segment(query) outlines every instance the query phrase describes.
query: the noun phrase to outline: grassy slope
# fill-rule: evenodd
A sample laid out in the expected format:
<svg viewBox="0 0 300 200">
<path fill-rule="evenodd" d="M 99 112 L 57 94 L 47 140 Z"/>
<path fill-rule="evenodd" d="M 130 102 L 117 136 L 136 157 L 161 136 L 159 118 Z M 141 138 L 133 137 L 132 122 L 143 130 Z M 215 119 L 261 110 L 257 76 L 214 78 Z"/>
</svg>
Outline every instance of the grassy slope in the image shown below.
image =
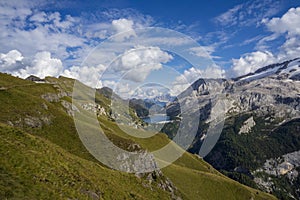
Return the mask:
<svg viewBox="0 0 300 200">
<path fill-rule="evenodd" d="M 248 187 L 230 179 L 218 172 L 200 158 L 189 153 L 184 153 L 184 155 L 171 165 L 163 169 L 164 174 L 173 181 L 173 182 L 180 191 L 185 199 L 197 200 L 202 199 L 234 199 L 238 200 L 243 199 L 251 199 L 252 196 L 255 199 L 275 199 L 273 196 Z M 131 137 L 124 133 L 112 122 L 101 119 L 102 127 L 109 126 L 111 131 L 118 134 L 118 136 L 135 141 L 143 147 L 149 150 L 154 150 L 167 144 L 169 141 L 166 135 L 162 134 L 158 134 L 148 139 L 143 139 Z M 130 129 L 128 126 L 126 130 Z"/>
<path fill-rule="evenodd" d="M 136 199 L 148 199 L 158 197 L 154 195 L 161 195 L 160 199 L 168 198 L 164 192 L 146 190 L 134 176 L 117 172 L 101 167 L 97 161 L 87 152 L 78 137 L 72 118 L 67 115 L 60 102 L 50 103 L 40 98 L 41 94 L 58 92 L 52 84 L 36 84 L 6 75 L 0 73 L 0 86 L 8 88 L 0 91 L 0 111 L 0 122 L 5 123 L 18 121 L 26 116 L 35 116 L 39 118 L 42 114 L 51 118 L 51 125 L 42 125 L 42 128 L 29 128 L 21 121 L 20 128 L 37 136 L 24 134 L 2 125 L 0 129 L 5 129 L 0 133 L 11 143 L 7 143 L 6 148 L 1 143 L 1 154 L 8 154 L 2 156 L 14 158 L 1 163 L 1 176 L 7 176 L 1 186 L 8 188 L 7 193 L 25 194 L 29 197 L 41 195 L 53 195 L 64 193 L 73 197 L 78 195 L 84 199 L 86 195 L 80 193 L 80 190 L 88 190 L 80 185 L 87 182 L 95 193 L 98 190 L 104 192 L 104 197 L 110 199 L 109 195 L 115 195 L 112 199 L 131 197 L 127 191 L 133 190 Z M 186 153 L 173 164 L 163 169 L 164 174 L 171 179 L 185 199 L 226 199 L 251 199 L 270 199 L 274 197 L 244 186 L 223 176 L 202 160 L 193 155 Z M 101 118 L 100 123 L 108 136 L 119 144 L 137 142 L 145 149 L 154 150 L 169 142 L 168 138 L 164 135 L 158 134 L 148 139 L 139 139 L 129 136 L 121 131 L 113 122 L 105 118 Z M 33 187 L 32 177 L 37 171 L 41 176 L 55 168 L 57 172 L 50 173 L 48 179 L 54 180 L 51 188 L 44 182 Z M 62 89 L 69 91 L 72 87 L 72 79 L 51 79 L 60 84 Z M 72 187 L 68 183 L 77 178 L 79 173 L 83 181 L 76 186 Z M 105 104 L 109 101 L 102 96 L 97 96 L 98 100 Z M 27 143 L 21 151 L 17 151 L 19 143 Z M 18 163 L 25 161 L 21 166 L 27 170 L 20 170 L 14 162 Z M 42 104 L 46 104 L 48 109 L 43 108 Z M 59 191 L 65 185 L 65 191 Z M 65 100 L 70 101 L 69 97 L 64 97 Z M 40 152 L 47 152 L 47 156 Z M 53 158 L 55 163 L 48 159 Z M 20 141 L 16 143 L 12 141 L 18 141 L 18 136 Z M 6 134 L 11 131 L 14 134 Z M 7 153 L 5 149 L 11 149 Z M 120 184 L 119 188 L 114 184 Z M 54 181 L 59 182 L 57 186 Z M 113 194 L 113 190 L 118 191 Z M 3 168 L 6 162 L 7 166 Z"/>
<path fill-rule="evenodd" d="M 104 199 L 157 199 L 159 198 L 166 199 L 170 196 L 165 192 L 154 187 L 150 190 L 141 184 L 142 180 L 132 175 L 115 171 L 105 168 L 94 162 L 82 159 L 72 154 L 42 138 L 28 134 L 16 129 L 0 124 L 0 154 L 2 159 L 0 161 L 0 199 L 6 198 L 21 199 L 64 199 L 68 198 L 73 199 L 92 199 L 92 196 L 97 195 Z"/>
</svg>

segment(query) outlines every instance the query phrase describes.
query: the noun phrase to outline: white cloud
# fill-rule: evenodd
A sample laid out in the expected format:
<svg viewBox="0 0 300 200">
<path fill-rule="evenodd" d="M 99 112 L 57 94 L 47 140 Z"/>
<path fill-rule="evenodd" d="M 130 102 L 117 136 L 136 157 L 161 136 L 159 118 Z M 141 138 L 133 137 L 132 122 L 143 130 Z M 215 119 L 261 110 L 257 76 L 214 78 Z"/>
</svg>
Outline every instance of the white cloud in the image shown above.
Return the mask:
<svg viewBox="0 0 300 200">
<path fill-rule="evenodd" d="M 24 78 L 28 77 L 30 75 L 34 75 L 43 78 L 46 76 L 58 76 L 62 72 L 63 66 L 61 60 L 56 58 L 51 57 L 51 53 L 50 52 L 42 51 L 44 52 L 39 52 L 35 55 L 33 59 L 32 59 L 28 57 L 23 57 L 23 56 L 19 51 L 15 50 L 11 50 L 6 54 L 0 54 L 0 70 L 7 73 Z"/>
<path fill-rule="evenodd" d="M 267 51 L 264 52 L 258 51 L 250 53 L 249 53 L 238 59 L 233 59 L 232 62 L 233 62 L 232 69 L 234 71 L 235 75 L 239 76 L 253 72 L 260 68 L 269 64 L 271 64 L 277 61 L 277 60 L 272 53 Z"/>
<path fill-rule="evenodd" d="M 185 70 L 183 74 L 177 77 L 176 78 L 176 83 L 180 85 L 181 84 L 191 83 L 202 77 L 203 72 L 202 71 L 202 70 L 192 67 L 193 68 L 190 68 L 186 70 Z"/>
<path fill-rule="evenodd" d="M 236 25 L 238 22 L 238 16 L 237 12 L 241 11 L 242 5 L 238 5 L 230 9 L 224 13 L 220 15 L 216 18 L 214 19 L 218 22 L 224 25 Z"/>
<path fill-rule="evenodd" d="M 69 15 L 65 15 L 59 12 L 43 10 L 47 3 L 43 2 L 38 2 L 32 3 L 26 0 L 20 2 L 13 0 L 8 2 L 0 1 L 0 27 L 1 31 L 0 38 L 0 52 L 6 52 L 16 48 L 22 52 L 27 57 L 33 57 L 38 51 L 49 51 L 54 56 L 60 59 L 69 66 L 78 65 L 77 61 L 81 62 L 92 48 L 99 44 L 99 39 L 103 40 L 116 33 L 126 32 L 116 37 L 121 40 L 135 35 L 134 28 L 143 26 L 143 23 L 148 23 L 152 19 L 137 12 L 131 12 L 119 10 L 114 9 L 108 14 L 103 11 L 96 13 L 102 17 L 98 19 L 92 14 L 76 17 Z M 133 19 L 129 16 L 130 12 L 134 15 Z"/>
<path fill-rule="evenodd" d="M 119 95 L 124 98 L 128 98 L 133 93 L 133 89 L 132 86 L 134 86 L 128 83 L 123 83 L 121 84 L 116 84 L 115 92 Z"/>
<path fill-rule="evenodd" d="M 28 4 L 24 1 L 20 2 L 22 1 L 10 0 L 12 1 L 0 1 L 0 26 L 12 24 L 17 23 L 22 24 L 26 18 L 28 16 L 32 14 L 32 11 L 29 5 L 33 3 L 28 3 Z M 12 21 L 15 20 L 14 22 Z"/>
<path fill-rule="evenodd" d="M 292 8 L 287 11 L 282 17 L 278 17 L 270 19 L 265 19 L 262 21 L 273 34 L 274 35 L 278 37 L 280 35 L 285 35 L 286 40 L 283 45 L 279 48 L 280 51 L 278 55 L 278 60 L 284 60 L 291 59 L 297 57 L 299 57 L 300 53 L 300 26 L 299 28 L 300 20 L 300 7 L 296 8 Z"/>
<path fill-rule="evenodd" d="M 287 38 L 287 39 L 284 44 L 280 47 L 280 52 L 278 56 L 278 59 L 281 60 L 293 59 L 299 57 L 300 57 L 300 36 L 294 36 L 296 37 Z"/>
<path fill-rule="evenodd" d="M 165 35 L 162 30 L 162 35 L 160 35 L 158 36 L 153 34 L 153 36 L 150 35 L 150 38 L 149 36 L 143 37 L 144 36 L 139 36 L 138 40 L 143 40 L 143 44 L 153 45 L 154 44 L 167 45 L 174 46 L 178 46 L 191 45 L 192 43 L 192 42 L 189 38 L 180 36 L 179 35 L 175 35 L 172 33 L 169 34 L 171 35 Z"/>
<path fill-rule="evenodd" d="M 278 38 L 279 34 L 275 33 L 274 34 L 264 37 L 259 40 L 256 45 L 256 49 L 261 51 L 265 51 L 265 50 L 269 49 L 269 45 L 266 43 L 276 40 Z"/>
<path fill-rule="evenodd" d="M 300 53 L 300 26 L 299 28 L 300 20 L 300 7 L 290 9 L 281 17 L 277 17 L 270 19 L 263 19 L 262 22 L 268 29 L 272 34 L 263 38 L 258 42 L 257 47 L 259 51 L 249 53 L 242 56 L 241 58 L 232 60 L 232 69 L 234 73 L 238 76 L 253 72 L 258 69 L 267 65 L 274 63 L 280 62 L 298 57 L 299 57 Z M 286 36 L 283 44 L 278 48 L 279 52 L 275 54 L 267 50 L 269 47 L 267 42 L 272 42 L 282 35 Z"/>
<path fill-rule="evenodd" d="M 114 36 L 114 40 L 119 41 L 123 41 L 125 39 L 129 38 L 133 36 L 136 36 L 136 34 L 133 28 L 134 24 L 135 23 L 131 20 L 126 19 L 122 18 L 121 19 L 115 20 L 112 21 L 112 26 L 114 30 L 115 30 L 118 35 Z"/>
<path fill-rule="evenodd" d="M 43 51 L 45 52 L 38 52 L 30 65 L 25 66 L 25 68 L 22 68 L 17 71 L 16 71 L 11 74 L 25 78 L 29 76 L 30 75 L 34 75 L 43 78 L 47 76 L 57 76 L 61 74 L 63 67 L 62 63 L 60 59 L 54 58 L 51 57 L 51 53 L 49 52 Z"/>
<path fill-rule="evenodd" d="M 166 63 L 172 59 L 172 56 L 166 52 L 162 51 L 159 47 L 146 47 L 140 46 L 133 49 L 127 51 L 113 64 L 113 68 L 115 72 L 120 72 L 124 75 L 124 79 L 131 80 L 137 82 L 141 82 L 145 80 L 152 70 L 157 70 L 162 68 L 162 63 Z"/>
<path fill-rule="evenodd" d="M 30 21 L 37 22 L 46 22 L 48 21 L 47 16 L 47 14 L 46 13 L 42 11 L 43 12 L 38 12 L 33 15 L 29 18 Z"/>
<path fill-rule="evenodd" d="M 16 69 L 23 59 L 24 58 L 21 53 L 17 50 L 12 50 L 5 54 L 0 53 L 0 67 L 1 71 L 3 71 L 8 72 L 13 70 Z"/>
<path fill-rule="evenodd" d="M 101 39 L 105 39 L 109 37 L 111 35 L 110 31 L 111 27 L 111 23 L 101 22 L 99 23 L 94 23 L 85 25 L 85 30 L 84 28 L 83 32 L 84 30 L 83 35 L 89 39 L 97 38 Z"/>
<path fill-rule="evenodd" d="M 108 87 L 112 89 L 114 89 L 117 84 L 115 81 L 111 80 L 106 80 L 102 81 L 102 86 L 104 87 Z"/>
<path fill-rule="evenodd" d="M 114 8 L 110 8 L 100 13 L 101 16 L 109 21 L 117 19 L 125 19 L 129 20 L 134 21 L 135 25 L 137 28 L 144 27 L 149 27 L 153 25 L 154 21 L 154 19 L 149 15 L 147 15 L 143 14 L 136 10 L 131 8 L 119 9 Z"/>
<path fill-rule="evenodd" d="M 210 58 L 219 58 L 218 56 L 214 56 L 212 55 L 215 51 L 215 46 L 211 45 L 212 46 L 206 46 L 196 47 L 190 48 L 191 53 L 194 55 L 199 56 L 197 57 Z"/>
<path fill-rule="evenodd" d="M 25 1 L 20 2 L 12 1 L 6 2 L 0 1 L 0 27 L 1 31 L 0 38 L 0 52 L 6 52 L 16 48 L 25 54 L 26 57 L 33 57 L 38 51 L 48 51 L 56 57 L 63 60 L 68 58 L 70 54 L 66 48 L 84 46 L 85 39 L 78 36 L 76 30 L 80 27 L 79 20 L 66 14 L 63 18 L 59 12 L 50 12 L 40 11 L 35 4 Z M 43 5 L 43 2 L 34 2 L 39 5 Z"/>
<path fill-rule="evenodd" d="M 300 21 L 300 7 L 296 8 L 292 8 L 287 11 L 282 17 L 278 18 L 278 17 L 270 19 L 263 19 L 262 22 L 267 26 L 269 30 L 275 33 L 279 33 L 283 34 L 284 33 L 288 33 L 289 37 L 296 35 L 300 35 L 300 25 L 299 27 Z"/>
<path fill-rule="evenodd" d="M 225 70 L 216 65 L 212 65 L 214 66 L 207 67 L 203 72 L 203 77 L 206 78 L 225 78 Z"/>
<path fill-rule="evenodd" d="M 62 74 L 64 76 L 65 76 L 79 80 L 85 84 L 94 88 L 99 88 L 103 86 L 103 85 L 100 79 L 101 75 L 104 71 L 106 69 L 105 66 L 104 66 L 100 64 L 100 65 L 94 67 L 84 66 L 73 66 L 68 69 L 65 69 Z"/>
<path fill-rule="evenodd" d="M 115 38 L 121 40 L 131 37 L 135 35 L 135 28 L 147 26 L 153 21 L 151 17 L 140 13 L 132 9 L 111 9 L 108 11 L 100 11 L 95 14 L 91 13 L 82 15 L 77 17 L 55 11 L 49 11 L 47 4 L 52 6 L 51 2 L 35 1 L 24 0 L 22 1 L 13 0 L 9 1 L 1 1 L 0 4 L 0 52 L 7 52 L 13 49 L 17 49 L 22 52 L 27 57 L 33 57 L 38 51 L 48 51 L 55 57 L 60 59 L 68 67 L 81 63 L 87 55 L 95 46 L 99 44 L 99 39 L 103 40 L 116 33 L 120 33 Z M 64 4 L 63 2 L 60 6 Z"/>
<path fill-rule="evenodd" d="M 225 12 L 215 18 L 215 21 L 221 25 L 230 27 L 233 26 L 249 26 L 258 24 L 264 18 L 269 17 L 277 13 L 280 8 L 280 2 L 278 1 L 275 2 L 271 0 L 256 0 L 252 1 L 248 1 L 245 3 L 237 5 Z"/>
</svg>

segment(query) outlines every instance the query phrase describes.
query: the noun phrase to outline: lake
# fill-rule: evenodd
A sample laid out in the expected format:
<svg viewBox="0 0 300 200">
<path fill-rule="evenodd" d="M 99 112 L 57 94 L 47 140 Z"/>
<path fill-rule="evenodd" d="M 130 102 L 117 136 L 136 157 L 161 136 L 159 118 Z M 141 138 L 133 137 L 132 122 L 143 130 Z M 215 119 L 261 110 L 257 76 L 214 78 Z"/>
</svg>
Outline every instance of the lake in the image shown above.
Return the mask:
<svg viewBox="0 0 300 200">
<path fill-rule="evenodd" d="M 151 115 L 147 117 L 141 119 L 144 121 L 148 123 L 165 123 L 170 121 L 170 117 L 165 114 L 157 114 L 155 115 Z"/>
</svg>

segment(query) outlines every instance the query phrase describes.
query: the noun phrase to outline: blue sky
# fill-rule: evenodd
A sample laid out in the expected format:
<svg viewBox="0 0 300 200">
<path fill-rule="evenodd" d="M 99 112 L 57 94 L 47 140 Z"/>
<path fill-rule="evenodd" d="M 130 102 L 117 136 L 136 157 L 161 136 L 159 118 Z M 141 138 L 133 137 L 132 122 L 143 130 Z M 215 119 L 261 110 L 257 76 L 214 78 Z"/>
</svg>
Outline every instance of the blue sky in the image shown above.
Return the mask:
<svg viewBox="0 0 300 200">
<path fill-rule="evenodd" d="M 116 86 L 116 79 L 112 79 L 112 74 L 106 74 L 110 78 L 103 79 L 99 82 L 99 75 L 107 68 L 108 58 L 116 57 L 116 52 L 110 51 L 110 55 L 102 53 L 107 62 L 89 64 L 92 50 L 114 35 L 124 32 L 128 32 L 118 39 L 118 43 L 140 37 L 137 30 L 149 27 L 160 27 L 176 31 L 181 33 L 197 42 L 202 48 L 190 47 L 190 53 L 204 60 L 204 54 L 213 62 L 206 66 L 196 66 L 177 56 L 170 51 L 165 51 L 156 43 L 146 43 L 154 35 L 148 34 L 148 38 L 143 38 L 143 45 L 137 43 L 120 53 L 128 52 L 131 57 L 125 56 L 120 57 L 126 64 L 115 61 L 120 66 L 112 72 L 129 79 L 133 78 L 132 82 L 138 82 L 155 71 L 159 71 L 167 65 L 173 67 L 177 72 L 178 76 L 172 75 L 167 76 L 173 85 L 184 85 L 181 80 L 186 79 L 189 83 L 200 77 L 230 77 L 242 75 L 251 72 L 265 65 L 297 57 L 300 55 L 300 2 L 296 0 L 275 0 L 231 1 L 213 0 L 209 2 L 188 0 L 182 1 L 135 1 L 131 0 L 101 1 L 78 1 L 43 1 L 13 0 L 0 2 L 0 25 L 1 29 L 0 40 L 0 71 L 23 77 L 33 74 L 42 77 L 64 75 L 79 79 L 92 86 L 99 85 Z M 135 67 L 140 76 L 125 72 L 129 61 Z M 129 48 L 134 48 L 137 52 L 133 55 Z M 175 44 L 177 40 L 175 34 L 173 42 Z M 132 61 L 132 56 L 138 60 Z M 149 66 L 144 67 L 148 62 Z"/>
<path fill-rule="evenodd" d="M 265 18 L 280 17 L 292 7 L 298 7 L 300 2 L 296 0 L 268 1 L 269 0 L 257 1 L 229 1 L 213 0 L 208 3 L 204 1 L 187 0 L 183 2 L 181 1 L 164 1 L 157 0 L 153 1 L 75 1 L 68 4 L 69 8 L 57 8 L 63 13 L 77 15 L 88 12 L 92 13 L 96 11 L 100 12 L 104 10 L 117 9 L 133 9 L 137 12 L 143 15 L 147 15 L 153 18 L 152 26 L 156 26 L 174 29 L 184 33 L 196 39 L 202 45 L 211 45 L 215 43 L 224 43 L 217 48 L 215 54 L 223 58 L 222 60 L 230 62 L 231 58 L 238 58 L 243 54 L 252 51 L 255 47 L 255 43 L 261 38 L 270 34 L 266 27 L 260 25 L 261 20 Z M 246 14 L 244 19 L 228 22 L 228 25 L 217 20 L 217 17 L 240 5 L 245 5 L 236 13 L 251 11 L 251 14 Z M 130 17 L 125 11 L 123 17 Z M 273 48 L 277 48 L 275 43 Z M 250 43 L 245 43 L 246 40 Z M 258 5 L 257 8 L 253 6 Z M 250 8 L 251 10 L 246 10 Z"/>
</svg>

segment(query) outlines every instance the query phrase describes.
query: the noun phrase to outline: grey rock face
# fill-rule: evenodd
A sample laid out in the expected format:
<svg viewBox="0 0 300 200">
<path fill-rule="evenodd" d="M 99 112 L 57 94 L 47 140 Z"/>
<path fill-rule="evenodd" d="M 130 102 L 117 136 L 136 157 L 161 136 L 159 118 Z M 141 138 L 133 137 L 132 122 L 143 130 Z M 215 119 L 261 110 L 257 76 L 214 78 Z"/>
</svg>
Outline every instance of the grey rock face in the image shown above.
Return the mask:
<svg viewBox="0 0 300 200">
<path fill-rule="evenodd" d="M 73 117 L 75 114 L 75 112 L 79 112 L 79 109 L 74 105 L 73 105 L 70 103 L 64 100 L 62 100 L 61 103 L 64 108 L 65 108 L 68 115 Z"/>
<path fill-rule="evenodd" d="M 49 102 L 59 102 L 60 100 L 59 96 L 57 94 L 53 93 L 48 93 L 41 95 L 41 99 L 42 98 Z"/>
<path fill-rule="evenodd" d="M 137 172 L 137 173 L 141 172 L 141 173 L 145 172 L 149 172 L 159 170 L 159 169 L 155 160 L 152 154 L 145 151 L 139 151 L 141 152 L 136 152 L 136 156 L 130 157 L 126 154 L 125 153 L 123 154 L 118 155 L 117 160 L 123 164 L 120 165 L 120 169 L 123 171 L 130 172 Z"/>
<path fill-rule="evenodd" d="M 286 120 L 291 119 L 300 115 L 300 82 L 290 78 L 300 74 L 300 59 L 296 59 L 296 60 L 284 62 L 284 63 L 268 66 L 259 70 L 255 73 L 250 74 L 233 80 L 215 79 L 200 79 L 191 86 L 192 90 L 188 90 L 179 95 L 180 100 L 168 104 L 167 109 L 167 114 L 170 116 L 176 116 L 180 115 L 180 104 L 186 104 L 192 100 L 190 99 L 197 99 L 198 102 L 194 109 L 202 109 L 201 111 L 209 114 L 210 112 L 206 110 L 211 108 L 211 106 L 206 106 L 215 99 L 220 100 L 227 101 L 227 116 L 239 113 L 252 111 L 259 115 L 263 115 L 269 113 L 274 113 L 274 118 L 285 118 Z M 209 116 L 203 116 L 203 119 L 207 119 Z M 190 112 L 193 112 L 193 108 L 191 108 Z"/>
<path fill-rule="evenodd" d="M 25 125 L 30 127 L 33 128 L 40 128 L 44 125 L 49 125 L 51 123 L 51 119 L 49 117 L 45 116 L 39 117 L 40 118 L 36 117 L 28 116 L 24 118 L 24 123 Z"/>
<path fill-rule="evenodd" d="M 269 192 L 273 191 L 274 187 L 275 187 L 273 181 L 270 177 L 274 176 L 277 177 L 281 177 L 286 176 L 289 180 L 292 185 L 294 180 L 296 180 L 299 175 L 299 170 L 298 172 L 296 168 L 300 166 L 300 151 L 296 151 L 291 153 L 290 153 L 280 156 L 282 157 L 267 159 L 263 166 L 263 167 L 256 170 L 252 172 L 253 176 L 255 177 L 254 180 L 260 187 Z M 259 177 L 262 172 L 270 176 L 267 181 L 263 181 L 263 178 Z"/>
</svg>

